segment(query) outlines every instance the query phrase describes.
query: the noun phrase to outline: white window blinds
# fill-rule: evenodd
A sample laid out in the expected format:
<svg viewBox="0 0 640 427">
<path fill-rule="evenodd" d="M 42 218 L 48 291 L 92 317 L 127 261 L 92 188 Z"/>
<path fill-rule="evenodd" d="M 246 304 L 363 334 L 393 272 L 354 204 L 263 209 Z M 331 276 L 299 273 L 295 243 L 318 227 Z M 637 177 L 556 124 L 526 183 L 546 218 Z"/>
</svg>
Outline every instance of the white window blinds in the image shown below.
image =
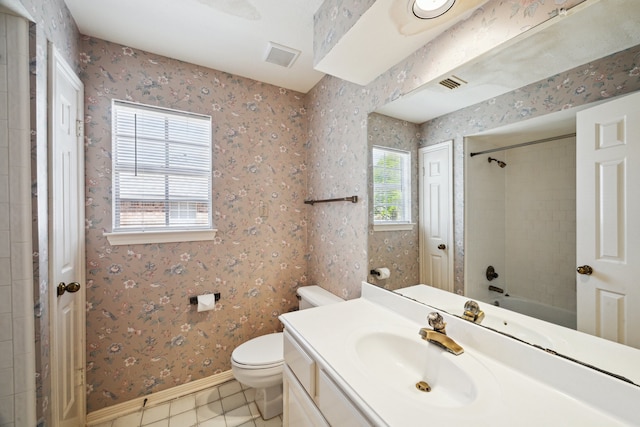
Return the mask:
<svg viewBox="0 0 640 427">
<path fill-rule="evenodd" d="M 122 101 L 114 100 L 112 104 L 113 217 L 113 232 L 212 229 L 212 172 L 211 117 Z"/>
<path fill-rule="evenodd" d="M 377 147 L 373 147 L 373 192 L 374 204 L 373 209 L 374 223 L 411 223 L 411 180 L 410 176 L 411 164 L 411 156 L 410 152 Z"/>
</svg>

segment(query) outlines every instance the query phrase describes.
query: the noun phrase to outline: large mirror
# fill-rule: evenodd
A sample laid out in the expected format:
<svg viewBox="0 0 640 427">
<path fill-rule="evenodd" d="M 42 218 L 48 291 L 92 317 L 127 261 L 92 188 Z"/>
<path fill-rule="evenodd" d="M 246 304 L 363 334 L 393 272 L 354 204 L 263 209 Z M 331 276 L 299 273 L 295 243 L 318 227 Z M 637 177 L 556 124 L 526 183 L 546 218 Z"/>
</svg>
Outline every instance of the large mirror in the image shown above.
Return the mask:
<svg viewBox="0 0 640 427">
<path fill-rule="evenodd" d="M 454 138 L 453 208 L 455 239 L 448 245 L 454 259 L 453 289 L 457 294 L 480 301 L 481 305 L 519 306 L 517 311 L 576 330 L 576 149 L 576 112 L 640 89 L 640 3 L 635 0 L 614 1 L 599 1 L 584 7 L 561 22 L 535 32 L 498 52 L 492 52 L 450 73 L 467 81 L 480 81 L 479 85 L 446 98 L 434 82 L 379 109 L 369 117 L 369 144 L 406 149 L 408 143 L 413 147 L 415 171 L 414 184 L 418 181 L 418 148 Z M 415 226 L 408 230 L 375 231 L 371 224 L 369 235 L 369 269 L 389 267 L 392 276 L 384 281 L 369 275 L 369 282 L 394 290 L 425 282 L 419 267 L 419 222 L 416 206 L 414 210 Z M 640 384 L 637 368 L 627 372 L 604 354 L 569 346 L 562 352 L 571 357 L 633 379 L 636 384 Z M 502 80 L 521 85 L 515 91 L 496 86 Z M 531 344 L 549 347 L 547 342 L 536 342 L 534 337 Z M 613 348 L 602 340 L 601 349 Z M 443 127 L 448 127 L 448 138 L 444 138 Z"/>
</svg>

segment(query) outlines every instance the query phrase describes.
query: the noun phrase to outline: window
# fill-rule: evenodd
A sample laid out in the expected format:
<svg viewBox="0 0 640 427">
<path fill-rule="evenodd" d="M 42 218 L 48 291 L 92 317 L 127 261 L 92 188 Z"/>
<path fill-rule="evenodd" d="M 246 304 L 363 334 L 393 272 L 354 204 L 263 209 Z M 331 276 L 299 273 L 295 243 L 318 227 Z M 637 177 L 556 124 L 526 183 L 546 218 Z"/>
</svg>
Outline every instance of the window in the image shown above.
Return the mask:
<svg viewBox="0 0 640 427">
<path fill-rule="evenodd" d="M 214 236 L 192 238 L 199 232 L 213 232 L 212 215 L 212 166 L 211 117 L 122 101 L 114 100 L 112 104 L 112 169 L 113 191 L 113 232 L 108 234 L 111 244 L 124 244 L 111 241 L 118 234 L 138 235 L 132 243 L 144 243 L 166 241 L 205 240 Z M 152 241 L 138 238 L 141 234 L 156 235 Z M 171 232 L 176 232 L 176 236 L 170 237 Z"/>
<path fill-rule="evenodd" d="M 378 147 L 373 147 L 373 208 L 374 224 L 409 224 L 411 220 L 411 180 L 410 176 L 411 166 L 411 152 Z"/>
</svg>

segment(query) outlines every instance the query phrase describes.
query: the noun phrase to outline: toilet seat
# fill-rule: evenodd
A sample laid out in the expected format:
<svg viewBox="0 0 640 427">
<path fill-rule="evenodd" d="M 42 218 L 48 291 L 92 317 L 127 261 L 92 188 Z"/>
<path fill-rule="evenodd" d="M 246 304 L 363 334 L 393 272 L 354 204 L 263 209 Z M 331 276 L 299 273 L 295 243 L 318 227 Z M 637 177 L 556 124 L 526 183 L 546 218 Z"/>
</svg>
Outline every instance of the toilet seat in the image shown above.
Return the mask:
<svg viewBox="0 0 640 427">
<path fill-rule="evenodd" d="M 264 369 L 281 366 L 284 362 L 283 347 L 283 332 L 264 335 L 254 338 L 238 346 L 232 353 L 232 363 L 244 369 Z"/>
</svg>

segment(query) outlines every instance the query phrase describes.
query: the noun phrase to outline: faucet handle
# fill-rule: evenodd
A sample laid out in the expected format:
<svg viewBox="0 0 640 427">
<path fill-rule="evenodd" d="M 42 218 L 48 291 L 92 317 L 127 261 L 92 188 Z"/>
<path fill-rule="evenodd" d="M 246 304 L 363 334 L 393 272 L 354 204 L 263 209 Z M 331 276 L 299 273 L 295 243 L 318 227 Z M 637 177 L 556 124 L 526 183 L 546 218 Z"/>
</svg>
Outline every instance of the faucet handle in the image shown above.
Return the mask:
<svg viewBox="0 0 640 427">
<path fill-rule="evenodd" d="M 484 318 L 485 314 L 480 308 L 479 304 L 475 301 L 469 299 L 464 306 L 464 312 L 462 317 L 467 320 L 480 324 Z"/>
<path fill-rule="evenodd" d="M 434 329 L 434 331 L 440 332 L 444 334 L 445 332 L 446 323 L 443 318 L 441 314 L 437 312 L 431 312 L 427 317 L 428 322 L 430 326 Z"/>
<path fill-rule="evenodd" d="M 479 304 L 475 301 L 471 300 L 469 300 L 465 303 L 464 308 L 464 310 L 473 313 L 474 315 L 478 313 L 480 310 Z"/>
</svg>

